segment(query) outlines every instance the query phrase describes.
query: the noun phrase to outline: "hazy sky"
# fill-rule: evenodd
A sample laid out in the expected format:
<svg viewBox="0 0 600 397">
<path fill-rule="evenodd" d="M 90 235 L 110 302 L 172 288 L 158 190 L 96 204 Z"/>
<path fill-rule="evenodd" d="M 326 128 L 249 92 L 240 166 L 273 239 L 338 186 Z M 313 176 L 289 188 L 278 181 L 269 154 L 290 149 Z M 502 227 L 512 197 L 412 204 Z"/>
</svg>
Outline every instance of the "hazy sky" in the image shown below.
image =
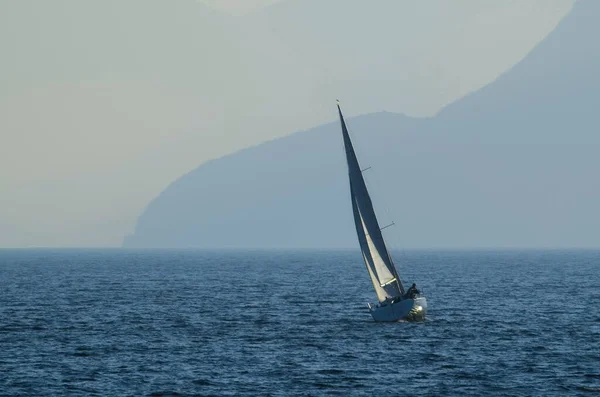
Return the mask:
<svg viewBox="0 0 600 397">
<path fill-rule="evenodd" d="M 30 0 L 0 0 L 0 47 L 3 55 L 0 77 L 0 246 L 118 246 L 145 206 L 173 180 L 206 161 L 261 142 L 336 119 L 335 97 L 351 103 L 357 114 L 385 110 L 417 116 L 432 115 L 444 105 L 486 84 L 517 62 L 558 23 L 573 5 L 573 0 L 451 1 L 282 0 L 266 8 L 273 1 L 223 0 L 159 0 L 99 1 L 57 0 L 49 2 Z M 339 17 L 340 5 L 344 5 L 343 19 Z"/>
<path fill-rule="evenodd" d="M 283 1 L 284 0 L 197 0 L 202 3 L 207 5 L 217 10 L 228 13 L 234 15 L 242 15 L 272 4 Z"/>
</svg>

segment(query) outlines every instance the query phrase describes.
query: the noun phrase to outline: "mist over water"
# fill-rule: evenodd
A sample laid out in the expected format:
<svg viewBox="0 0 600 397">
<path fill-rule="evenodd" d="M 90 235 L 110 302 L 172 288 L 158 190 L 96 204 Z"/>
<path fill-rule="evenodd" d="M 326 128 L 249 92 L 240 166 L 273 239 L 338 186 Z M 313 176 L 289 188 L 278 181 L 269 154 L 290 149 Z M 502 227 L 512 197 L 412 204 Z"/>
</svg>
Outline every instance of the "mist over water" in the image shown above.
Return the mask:
<svg viewBox="0 0 600 397">
<path fill-rule="evenodd" d="M 1 250 L 0 263 L 0 394 L 29 396 L 50 395 L 376 395 L 576 395 L 600 390 L 600 251 L 410 251 L 394 254 L 404 284 L 415 282 L 426 293 L 430 308 L 426 323 L 374 324 L 365 305 L 375 297 L 358 251 L 253 251 Z"/>
</svg>

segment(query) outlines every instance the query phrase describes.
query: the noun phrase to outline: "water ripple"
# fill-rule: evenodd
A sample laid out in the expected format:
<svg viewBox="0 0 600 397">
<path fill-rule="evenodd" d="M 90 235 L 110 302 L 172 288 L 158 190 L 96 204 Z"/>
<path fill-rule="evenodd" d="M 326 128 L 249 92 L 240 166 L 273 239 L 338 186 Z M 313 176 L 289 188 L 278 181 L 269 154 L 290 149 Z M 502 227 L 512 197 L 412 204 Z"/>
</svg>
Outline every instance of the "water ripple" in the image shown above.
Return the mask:
<svg viewBox="0 0 600 397">
<path fill-rule="evenodd" d="M 400 270 L 423 275 L 415 280 L 427 293 L 431 311 L 425 323 L 373 323 L 364 305 L 374 297 L 358 252 L 251 252 L 77 250 L 1 250 L 0 259 L 0 394 L 13 395 L 149 396 L 330 395 L 533 395 L 598 394 L 600 390 L 600 305 L 595 304 L 600 288 L 600 251 L 406 252 L 399 257 Z"/>
</svg>

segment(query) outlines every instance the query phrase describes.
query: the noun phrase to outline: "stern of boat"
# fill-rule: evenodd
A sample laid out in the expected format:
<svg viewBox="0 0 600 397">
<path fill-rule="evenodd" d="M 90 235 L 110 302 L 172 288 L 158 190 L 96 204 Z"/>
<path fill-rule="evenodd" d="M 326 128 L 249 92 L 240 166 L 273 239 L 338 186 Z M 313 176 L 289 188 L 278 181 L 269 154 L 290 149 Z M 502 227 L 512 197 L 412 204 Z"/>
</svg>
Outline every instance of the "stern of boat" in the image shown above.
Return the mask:
<svg viewBox="0 0 600 397">
<path fill-rule="evenodd" d="M 419 296 L 412 301 L 414 301 L 412 309 L 409 312 L 407 319 L 409 321 L 424 321 L 427 311 L 427 299 L 423 296 Z"/>
</svg>

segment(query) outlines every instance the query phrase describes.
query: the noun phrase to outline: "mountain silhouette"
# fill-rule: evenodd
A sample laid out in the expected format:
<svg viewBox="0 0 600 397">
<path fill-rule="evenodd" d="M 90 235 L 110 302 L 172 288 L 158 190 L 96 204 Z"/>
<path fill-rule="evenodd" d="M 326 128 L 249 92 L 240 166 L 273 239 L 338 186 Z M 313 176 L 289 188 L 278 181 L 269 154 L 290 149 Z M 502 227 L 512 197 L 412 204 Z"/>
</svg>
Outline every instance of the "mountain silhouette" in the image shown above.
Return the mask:
<svg viewBox="0 0 600 397">
<path fill-rule="evenodd" d="M 597 175 L 600 168 L 598 126 L 600 53 L 594 39 L 600 36 L 600 28 L 595 22 L 600 15 L 600 4 L 593 0 L 580 0 L 557 28 L 519 63 L 492 83 L 444 108 L 433 118 L 417 119 L 386 112 L 375 113 L 348 119 L 347 123 L 362 167 L 373 167 L 364 172 L 382 225 L 395 222 L 388 239 L 393 247 L 598 247 L 600 239 L 600 186 Z M 150 203 L 138 220 L 134 233 L 124 240 L 125 247 L 308 247 L 319 248 L 356 246 L 340 127 L 337 121 L 307 131 L 303 131 L 206 163 L 175 181 Z M 352 109 L 352 104 L 342 102 L 342 107 Z M 332 117 L 337 113 L 332 100 Z"/>
</svg>

